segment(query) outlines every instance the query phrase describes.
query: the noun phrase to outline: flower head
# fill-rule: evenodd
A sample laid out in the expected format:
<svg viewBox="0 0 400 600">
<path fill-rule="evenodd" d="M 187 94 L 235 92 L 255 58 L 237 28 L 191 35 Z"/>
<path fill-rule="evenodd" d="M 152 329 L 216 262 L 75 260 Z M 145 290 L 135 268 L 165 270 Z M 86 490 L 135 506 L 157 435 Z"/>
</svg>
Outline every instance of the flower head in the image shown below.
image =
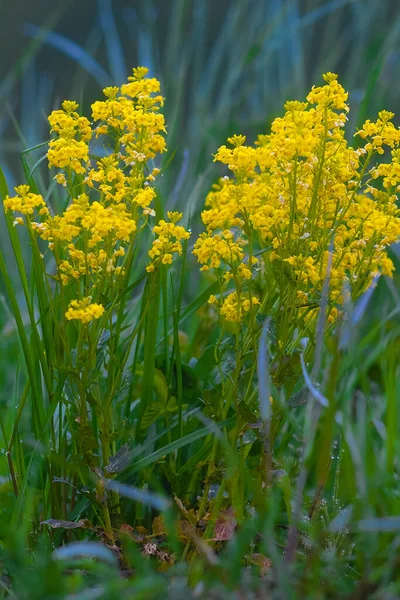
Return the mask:
<svg viewBox="0 0 400 600">
<path fill-rule="evenodd" d="M 92 297 L 87 297 L 80 300 L 73 300 L 70 304 L 65 316 L 68 321 L 73 320 L 80 320 L 83 324 L 87 324 L 96 319 L 99 319 L 104 313 L 104 308 L 101 304 L 91 303 Z"/>
</svg>

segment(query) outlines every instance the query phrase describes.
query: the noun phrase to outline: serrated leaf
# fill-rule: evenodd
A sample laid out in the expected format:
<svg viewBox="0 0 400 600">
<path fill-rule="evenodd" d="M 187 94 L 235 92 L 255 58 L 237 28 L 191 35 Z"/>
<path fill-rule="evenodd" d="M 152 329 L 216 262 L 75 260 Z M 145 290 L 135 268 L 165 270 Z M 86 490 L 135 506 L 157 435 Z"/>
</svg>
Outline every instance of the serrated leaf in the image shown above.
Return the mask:
<svg viewBox="0 0 400 600">
<path fill-rule="evenodd" d="M 157 418 L 163 414 L 165 410 L 165 405 L 161 402 L 153 402 L 147 406 L 143 415 L 141 423 L 141 429 L 148 429 L 157 419 Z"/>
<path fill-rule="evenodd" d="M 207 378 L 216 364 L 215 355 L 215 346 L 208 346 L 200 357 L 195 364 L 194 371 L 199 378 Z"/>
<path fill-rule="evenodd" d="M 125 469 L 129 463 L 131 458 L 130 453 L 129 446 L 126 442 L 119 450 L 114 456 L 110 457 L 109 462 L 105 469 L 109 473 L 118 473 Z"/>
<path fill-rule="evenodd" d="M 292 408 L 296 408 L 304 405 L 308 403 L 310 399 L 311 395 L 310 390 L 306 387 L 305 387 L 292 396 L 290 398 L 288 402 L 289 407 L 292 409 Z"/>
</svg>

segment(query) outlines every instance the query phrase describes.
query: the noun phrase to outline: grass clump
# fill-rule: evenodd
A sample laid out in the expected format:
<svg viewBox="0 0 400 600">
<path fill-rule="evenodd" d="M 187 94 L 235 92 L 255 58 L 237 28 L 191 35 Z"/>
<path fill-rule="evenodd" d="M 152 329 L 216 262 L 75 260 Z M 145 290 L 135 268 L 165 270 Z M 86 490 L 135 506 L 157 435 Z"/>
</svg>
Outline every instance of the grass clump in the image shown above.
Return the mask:
<svg viewBox="0 0 400 600">
<path fill-rule="evenodd" d="M 106 87 L 103 100 L 94 102 L 90 120 L 79 113 L 77 102 L 67 101 L 49 117 L 52 134 L 47 155 L 49 167 L 57 170 L 48 189 L 40 189 L 28 169 L 26 182 L 10 197 L 4 177 L 0 181 L 6 220 L 25 303 L 19 302 L 5 261 L 0 254 L 0 267 L 25 360 L 15 379 L 16 408 L 0 418 L 4 446 L 1 530 L 4 597 L 56 598 L 185 597 L 224 598 L 355 597 L 398 591 L 397 534 L 400 524 L 397 489 L 399 312 L 389 248 L 400 236 L 398 201 L 400 133 L 387 110 L 379 113 L 377 122 L 368 121 L 357 131 L 358 148 L 346 142 L 347 94 L 333 73 L 324 74 L 325 85 L 312 89 L 305 102 L 286 102 L 284 116 L 273 121 L 270 135 L 260 135 L 254 147 L 245 145 L 245 136 L 233 135 L 214 157 L 232 173 L 223 176 L 208 194 L 202 219 L 205 229 L 190 248 L 189 215 L 166 211 L 156 183 L 169 163 L 159 161 L 166 148 L 160 84 L 140 66 L 122 87 Z M 379 319 L 372 307 L 367 327 L 362 320 L 367 307 L 375 293 L 380 293 L 388 306 Z M 193 254 L 205 273 L 200 280 Z M 24 260 L 28 244 L 31 261 Z"/>
</svg>

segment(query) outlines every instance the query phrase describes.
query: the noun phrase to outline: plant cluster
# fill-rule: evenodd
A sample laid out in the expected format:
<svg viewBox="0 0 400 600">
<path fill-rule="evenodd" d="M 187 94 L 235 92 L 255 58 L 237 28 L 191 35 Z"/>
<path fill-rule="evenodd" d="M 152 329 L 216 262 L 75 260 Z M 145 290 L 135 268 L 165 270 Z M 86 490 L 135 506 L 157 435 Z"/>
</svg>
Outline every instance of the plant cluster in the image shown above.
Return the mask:
<svg viewBox="0 0 400 600">
<path fill-rule="evenodd" d="M 213 158 L 230 170 L 209 191 L 201 217 L 204 227 L 189 253 L 190 230 L 181 224 L 182 212 L 165 210 L 155 184 L 163 169 L 157 161 L 166 148 L 160 83 L 139 66 L 121 87 L 105 87 L 103 99 L 92 104 L 91 119 L 81 116 L 77 102 L 66 101 L 48 117 L 52 134 L 46 158 L 54 180 L 47 192 L 39 190 L 32 175 L 9 196 L 4 179 L 0 183 L 7 224 L 29 320 L 29 337 L 3 256 L 0 265 L 25 358 L 24 386 L 12 431 L 1 420 L 12 491 L 17 500 L 12 523 L 23 517 L 34 524 L 27 536 L 33 548 L 44 526 L 54 544 L 88 537 L 101 540 L 106 558 L 129 570 L 144 556 L 153 558 L 162 571 L 182 559 L 189 563 L 188 582 L 194 585 L 201 579 L 205 565 L 228 576 L 230 559 L 267 579 L 271 590 L 284 585 L 281 565 L 312 564 L 320 547 L 339 560 L 352 561 L 352 540 L 344 522 L 348 503 L 357 496 L 354 511 L 364 532 L 362 498 L 371 493 L 359 474 L 360 456 L 353 447 L 352 413 L 359 409 L 341 399 L 372 393 L 364 373 L 360 390 L 344 357 L 351 344 L 353 302 L 368 297 L 380 276 L 393 277 L 394 266 L 387 249 L 400 238 L 400 211 L 396 205 L 400 184 L 400 130 L 393 125 L 393 113 L 381 111 L 376 122 L 367 121 L 356 133 L 355 148 L 345 138 L 349 96 L 333 73 L 324 74 L 325 85 L 311 89 L 306 102 L 287 101 L 284 114 L 250 147 L 242 135 L 232 135 Z M 392 467 L 395 459 L 395 436 L 388 419 L 388 432 L 383 424 L 376 427 L 387 444 L 387 454 L 371 451 L 369 457 L 377 469 L 383 460 Z M 18 440 L 26 418 L 31 418 L 36 447 L 27 451 Z M 384 383 L 392 399 L 397 368 L 386 354 L 382 361 L 388 375 Z M 29 240 L 32 268 L 28 275 L 23 255 L 23 240 Z M 196 281 L 201 291 L 193 298 L 188 281 Z M 336 525 L 317 529 L 316 516 Z M 61 211 L 51 192 L 56 186 L 62 198 Z M 396 330 L 388 332 L 388 347 L 395 347 Z M 302 507 L 307 477 L 313 483 Z M 185 318 L 193 325 L 190 336 L 183 330 Z M 201 284 L 192 255 L 196 258 L 203 273 Z M 382 416 L 374 408 L 372 420 L 376 424 Z M 324 554 L 318 566 L 329 562 Z M 174 258 L 182 256 L 178 269 Z M 389 513 L 397 506 L 387 503 Z"/>
<path fill-rule="evenodd" d="M 213 159 L 227 166 L 232 175 L 220 179 L 208 195 L 202 217 L 206 230 L 195 243 L 194 252 L 204 271 L 213 270 L 222 289 L 219 296 L 212 295 L 208 301 L 218 306 L 221 314 L 227 321 L 240 322 L 250 318 L 251 309 L 272 316 L 276 322 L 278 345 L 277 351 L 283 356 L 292 352 L 302 337 L 315 338 L 315 329 L 325 280 L 330 279 L 326 318 L 333 325 L 342 313 L 344 291 L 356 300 L 380 274 L 392 276 L 394 267 L 386 249 L 400 238 L 400 212 L 396 204 L 400 180 L 399 150 L 400 132 L 392 123 L 393 113 L 381 111 L 376 122 L 367 121 L 355 135 L 365 143 L 356 148 L 350 146 L 344 136 L 348 110 L 347 94 L 334 74 L 327 72 L 324 76 L 325 86 L 312 88 L 306 102 L 290 101 L 285 104 L 285 114 L 272 123 L 270 135 L 259 135 L 254 147 L 245 145 L 245 136 L 236 135 L 228 139 L 229 146 L 221 146 Z M 391 154 L 389 162 L 378 161 L 387 147 Z M 233 283 L 234 291 L 226 295 L 223 290 Z"/>
</svg>

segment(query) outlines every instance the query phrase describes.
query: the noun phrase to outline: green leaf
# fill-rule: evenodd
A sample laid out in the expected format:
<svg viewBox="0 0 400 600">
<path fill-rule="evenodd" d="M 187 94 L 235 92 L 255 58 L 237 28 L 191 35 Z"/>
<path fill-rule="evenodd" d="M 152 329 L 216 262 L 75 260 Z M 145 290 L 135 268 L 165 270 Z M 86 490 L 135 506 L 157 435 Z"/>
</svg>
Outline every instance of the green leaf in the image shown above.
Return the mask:
<svg viewBox="0 0 400 600">
<path fill-rule="evenodd" d="M 144 353 L 144 364 L 141 401 L 139 406 L 140 418 L 141 419 L 146 409 L 153 401 L 155 367 L 155 363 L 157 340 L 157 334 L 159 311 L 160 287 L 160 280 L 159 271 L 155 271 L 147 281 L 147 300 L 149 307 L 146 318 L 145 332 Z"/>
<path fill-rule="evenodd" d="M 13 217 L 10 213 L 6 213 L 5 216 L 7 227 L 18 269 L 26 302 L 37 352 L 43 373 L 46 386 L 49 395 L 51 396 L 52 392 L 52 383 L 46 356 L 44 350 L 43 343 L 39 334 L 31 298 L 28 279 L 26 274 L 20 241 L 16 230 L 13 224 Z M 8 194 L 8 187 L 2 170 L 0 167 L 0 194 L 3 200 Z M 6 273 L 6 265 L 4 261 L 4 268 Z"/>
<path fill-rule="evenodd" d="M 21 159 L 22 165 L 26 180 L 31 189 L 33 193 L 38 194 L 40 193 L 38 188 L 33 178 L 31 173 L 31 169 L 24 155 L 25 154 L 21 154 Z"/>
<path fill-rule="evenodd" d="M 212 371 L 216 365 L 215 345 L 206 347 L 203 353 L 197 361 L 194 367 L 194 370 L 197 376 L 201 379 L 207 379 Z"/>
<path fill-rule="evenodd" d="M 124 479 L 146 468 L 165 456 L 198 440 L 204 437 L 210 433 L 210 427 L 204 427 L 170 443 L 147 456 L 139 460 L 126 471 L 124 475 Z M 215 425 L 219 428 L 227 428 L 235 423 L 236 417 L 234 416 Z"/>
<path fill-rule="evenodd" d="M 165 413 L 165 404 L 162 402 L 158 402 L 154 401 L 146 407 L 141 421 L 141 429 L 148 429 L 159 417 Z"/>
<path fill-rule="evenodd" d="M 163 372 L 159 369 L 155 369 L 154 374 L 154 388 L 157 396 L 164 408 L 168 401 L 168 386 L 167 381 Z"/>
<path fill-rule="evenodd" d="M 179 324 L 183 323 L 187 319 L 191 316 L 204 305 L 207 301 L 210 295 L 216 293 L 219 289 L 219 283 L 217 281 L 213 283 L 205 290 L 179 314 Z M 162 336 L 157 340 L 157 345 L 161 344 L 164 340 L 164 336 Z M 172 326 L 168 331 L 168 335 L 172 335 L 174 330 Z"/>
</svg>

